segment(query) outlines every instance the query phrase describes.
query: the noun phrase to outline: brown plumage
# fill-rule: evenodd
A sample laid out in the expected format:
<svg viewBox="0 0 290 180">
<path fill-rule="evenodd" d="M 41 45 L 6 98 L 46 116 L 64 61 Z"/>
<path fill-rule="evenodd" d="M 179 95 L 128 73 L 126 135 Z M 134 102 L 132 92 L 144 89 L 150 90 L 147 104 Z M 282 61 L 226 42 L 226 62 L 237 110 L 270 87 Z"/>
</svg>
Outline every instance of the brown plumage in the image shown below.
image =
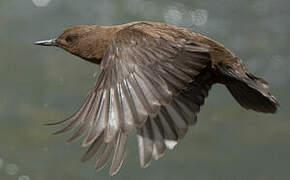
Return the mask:
<svg viewBox="0 0 290 180">
<path fill-rule="evenodd" d="M 111 176 L 117 173 L 123 161 L 128 132 L 136 128 L 139 148 L 141 167 L 147 167 L 153 159 L 157 159 L 163 156 L 166 149 L 173 149 L 179 140 L 184 137 L 189 127 L 196 123 L 197 115 L 212 85 L 216 83 L 224 84 L 239 104 L 245 108 L 266 113 L 275 113 L 278 106 L 276 99 L 269 92 L 267 83 L 263 79 L 256 77 L 248 72 L 242 61 L 229 50 L 215 41 L 198 33 L 191 32 L 185 29 L 170 25 L 152 22 L 136 22 L 117 26 L 78 26 L 67 30 L 56 39 L 35 42 L 39 45 L 50 46 L 57 46 L 90 62 L 101 65 L 101 73 L 94 88 L 90 92 L 85 102 L 77 112 L 65 120 L 54 124 L 69 123 L 66 127 L 55 134 L 76 130 L 69 142 L 87 133 L 83 143 L 84 147 L 90 146 L 82 160 L 87 160 L 97 154 L 96 169 L 102 169 L 113 153 L 110 171 Z"/>
</svg>

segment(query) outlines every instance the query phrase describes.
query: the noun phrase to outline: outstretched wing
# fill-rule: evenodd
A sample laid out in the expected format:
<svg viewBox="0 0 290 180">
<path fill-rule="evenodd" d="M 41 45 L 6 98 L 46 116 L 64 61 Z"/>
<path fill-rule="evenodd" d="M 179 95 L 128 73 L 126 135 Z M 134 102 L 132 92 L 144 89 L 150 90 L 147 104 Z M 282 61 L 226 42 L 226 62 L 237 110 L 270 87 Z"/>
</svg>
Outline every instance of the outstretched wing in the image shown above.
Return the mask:
<svg viewBox="0 0 290 180">
<path fill-rule="evenodd" d="M 73 129 L 77 129 L 73 135 L 68 141 L 72 141 L 86 133 L 87 135 L 83 142 L 83 146 L 90 146 L 82 160 L 86 160 L 98 153 L 96 165 L 97 169 L 101 169 L 109 159 L 113 152 L 113 157 L 110 172 L 111 176 L 119 170 L 123 161 L 128 132 L 133 129 L 138 128 L 140 151 L 147 153 L 144 157 L 148 159 L 147 142 L 152 144 L 152 139 L 148 142 L 147 134 L 153 137 L 157 137 L 159 132 L 163 144 L 170 146 L 170 142 L 175 141 L 180 138 L 185 134 L 187 127 L 195 121 L 195 116 L 198 111 L 196 108 L 200 106 L 203 102 L 204 95 L 200 94 L 203 90 L 199 90 L 197 85 L 193 85 L 195 79 L 199 76 L 200 72 L 210 65 L 210 57 L 209 50 L 207 46 L 191 42 L 178 41 L 173 41 L 160 37 L 154 37 L 133 27 L 130 27 L 123 30 L 119 31 L 109 47 L 102 61 L 101 68 L 102 70 L 95 87 L 90 93 L 81 108 L 73 115 L 69 118 L 61 122 L 70 122 L 65 128 L 55 133 L 57 134 L 62 133 Z M 170 107 L 183 119 L 178 125 L 174 125 L 175 122 Z M 150 144 L 149 149 L 155 157 L 158 157 L 163 153 L 159 152 L 154 154 Z M 175 126 L 179 128 L 180 125 L 181 130 L 173 129 L 171 135 L 167 129 Z M 141 157 L 144 166 L 150 162 Z M 155 150 L 161 150 L 154 140 Z M 159 131 L 153 130 L 151 133 L 151 129 L 158 127 Z M 202 99 L 198 99 L 200 95 Z M 191 98 L 194 98 L 191 103 Z"/>
<path fill-rule="evenodd" d="M 211 74 L 206 72 L 198 76 L 196 81 L 190 84 L 190 88 L 182 91 L 177 95 L 173 99 L 170 104 L 168 104 L 163 106 L 155 118 L 149 117 L 144 126 L 138 128 L 137 133 L 139 149 L 140 162 L 142 167 L 148 167 L 150 164 L 152 159 L 156 160 L 163 156 L 166 148 L 172 150 L 178 142 L 178 140 L 182 139 L 187 132 L 189 127 L 195 124 L 197 119 L 197 114 L 200 110 L 200 106 L 204 104 L 204 100 L 207 96 L 213 82 L 211 80 L 212 77 Z"/>
</svg>

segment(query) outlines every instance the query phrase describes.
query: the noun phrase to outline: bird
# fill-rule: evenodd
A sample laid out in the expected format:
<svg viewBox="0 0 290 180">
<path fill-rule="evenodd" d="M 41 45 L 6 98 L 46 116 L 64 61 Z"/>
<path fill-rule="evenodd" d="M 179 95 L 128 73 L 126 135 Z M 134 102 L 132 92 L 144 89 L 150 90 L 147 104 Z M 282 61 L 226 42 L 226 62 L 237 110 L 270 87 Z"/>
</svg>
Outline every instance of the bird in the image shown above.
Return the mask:
<svg viewBox="0 0 290 180">
<path fill-rule="evenodd" d="M 112 159 L 109 171 L 109 175 L 114 175 L 119 171 L 124 159 L 128 135 L 136 129 L 140 163 L 141 167 L 148 167 L 152 160 L 156 160 L 164 156 L 167 149 L 172 150 L 185 135 L 190 127 L 196 124 L 198 114 L 213 84 L 221 84 L 225 86 L 237 102 L 245 109 L 265 113 L 275 113 L 279 106 L 275 97 L 270 93 L 268 84 L 264 79 L 257 77 L 248 71 L 243 61 L 230 50 L 216 41 L 202 34 L 178 26 L 157 22 L 139 21 L 120 25 L 112 26 L 86 25 L 75 26 L 66 30 L 59 36 L 53 39 L 35 42 L 36 45 L 58 47 L 68 52 L 100 67 L 100 73 L 94 86 L 87 95 L 86 99 L 79 109 L 69 117 L 61 121 L 48 124 L 51 125 L 67 124 L 64 128 L 53 134 L 58 134 L 73 131 L 73 136 L 67 140 L 70 142 L 84 135 L 82 146 L 88 148 L 82 159 L 84 162 L 96 156 L 96 169 L 101 170 Z"/>
</svg>

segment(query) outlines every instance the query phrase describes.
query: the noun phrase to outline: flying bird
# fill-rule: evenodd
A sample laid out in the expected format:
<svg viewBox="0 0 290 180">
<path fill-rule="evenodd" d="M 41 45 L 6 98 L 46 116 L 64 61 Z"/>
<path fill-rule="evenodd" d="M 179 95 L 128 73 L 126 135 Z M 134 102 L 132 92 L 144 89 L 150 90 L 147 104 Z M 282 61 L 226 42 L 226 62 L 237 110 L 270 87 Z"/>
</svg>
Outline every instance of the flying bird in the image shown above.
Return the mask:
<svg viewBox="0 0 290 180">
<path fill-rule="evenodd" d="M 186 134 L 190 126 L 194 125 L 197 120 L 197 115 L 212 85 L 219 83 L 225 85 L 234 98 L 243 108 L 265 113 L 275 113 L 279 105 L 275 97 L 270 94 L 267 82 L 261 78 L 255 76 L 249 72 L 242 61 L 232 52 L 221 44 L 204 35 L 175 26 L 156 22 L 134 22 L 126 24 L 114 26 L 85 25 L 73 27 L 64 31 L 58 38 L 54 39 L 35 42 L 36 45 L 59 47 L 85 60 L 100 66 L 101 71 L 96 83 L 83 104 L 73 115 L 62 121 L 49 124 L 53 125 L 67 123 L 65 127 L 54 134 L 58 134 L 75 130 L 69 142 L 81 136 L 86 135 L 82 145 L 88 148 L 81 161 L 85 161 L 97 155 L 96 170 L 102 169 L 112 156 L 110 175 L 117 174 L 123 162 L 128 134 L 136 128 L 141 167 L 148 167 L 153 159 L 157 160 L 164 155 L 166 149 L 173 149 L 176 145 Z"/>
</svg>

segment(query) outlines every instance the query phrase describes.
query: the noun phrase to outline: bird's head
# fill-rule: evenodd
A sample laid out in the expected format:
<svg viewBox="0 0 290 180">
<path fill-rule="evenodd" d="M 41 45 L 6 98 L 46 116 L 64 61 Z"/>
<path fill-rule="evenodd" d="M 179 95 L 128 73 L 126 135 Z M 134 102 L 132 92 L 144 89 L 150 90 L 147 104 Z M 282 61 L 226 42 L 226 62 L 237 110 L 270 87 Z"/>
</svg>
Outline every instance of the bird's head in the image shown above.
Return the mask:
<svg viewBox="0 0 290 180">
<path fill-rule="evenodd" d="M 40 41 L 35 42 L 35 45 L 48 46 L 52 46 L 59 47 L 67 51 L 88 61 L 99 64 L 101 59 L 102 59 L 109 43 L 109 39 L 105 36 L 105 29 L 100 26 L 91 26 L 86 25 L 82 26 L 78 26 L 65 30 L 59 37 L 48 40 Z"/>
</svg>

